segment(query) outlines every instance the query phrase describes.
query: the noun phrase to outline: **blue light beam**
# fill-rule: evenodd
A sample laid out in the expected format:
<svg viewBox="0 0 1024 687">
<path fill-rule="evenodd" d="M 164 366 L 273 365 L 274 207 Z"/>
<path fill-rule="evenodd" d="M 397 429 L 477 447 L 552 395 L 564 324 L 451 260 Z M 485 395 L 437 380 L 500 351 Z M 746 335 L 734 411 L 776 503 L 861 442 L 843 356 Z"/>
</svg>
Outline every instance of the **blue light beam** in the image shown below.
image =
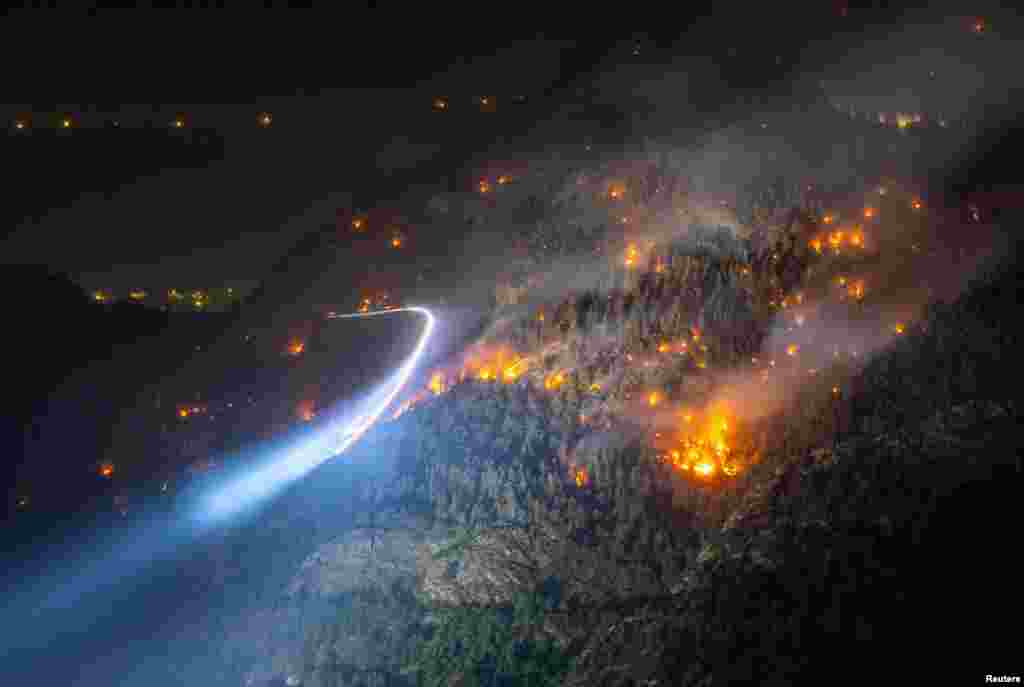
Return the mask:
<svg viewBox="0 0 1024 687">
<path fill-rule="evenodd" d="M 264 500 L 288 484 L 300 478 L 327 460 L 343 453 L 375 423 L 405 386 L 420 360 L 435 327 L 435 317 L 426 309 L 419 306 L 374 312 L 328 316 L 334 320 L 370 317 L 403 312 L 416 312 L 426 317 L 426 326 L 413 352 L 395 375 L 377 389 L 363 405 L 363 412 L 334 421 L 314 437 L 286 450 L 282 455 L 274 456 L 262 466 L 211 493 L 202 501 L 198 515 L 204 521 L 218 521 L 246 510 Z"/>
</svg>

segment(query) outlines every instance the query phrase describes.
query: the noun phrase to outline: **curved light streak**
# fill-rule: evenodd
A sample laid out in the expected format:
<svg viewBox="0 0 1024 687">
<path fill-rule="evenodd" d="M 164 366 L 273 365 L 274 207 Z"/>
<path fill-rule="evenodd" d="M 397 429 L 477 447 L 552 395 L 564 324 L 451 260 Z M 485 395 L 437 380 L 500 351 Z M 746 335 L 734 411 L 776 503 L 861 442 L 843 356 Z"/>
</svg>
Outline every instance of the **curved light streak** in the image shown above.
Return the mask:
<svg viewBox="0 0 1024 687">
<path fill-rule="evenodd" d="M 405 386 L 420 360 L 435 326 L 435 317 L 424 307 L 409 307 L 374 312 L 339 315 L 332 314 L 327 317 L 333 320 L 364 318 L 404 312 L 415 312 L 426 317 L 426 326 L 413 352 L 392 379 L 375 392 L 367 404 L 370 408 L 352 419 L 347 417 L 325 428 L 314 437 L 289 450 L 282 456 L 272 458 L 269 462 L 217 490 L 204 499 L 200 514 L 201 519 L 221 519 L 247 508 L 288 483 L 301 477 L 327 460 L 343 453 L 375 423 Z"/>
<path fill-rule="evenodd" d="M 435 317 L 424 307 L 407 308 L 329 317 L 336 320 L 413 311 L 424 316 L 427 323 L 413 352 L 392 378 L 379 387 L 361 405 L 368 409 L 353 420 L 350 415 L 329 424 L 311 438 L 282 451 L 273 451 L 265 463 L 198 495 L 198 503 L 188 499 L 170 513 L 155 512 L 142 515 L 137 523 L 119 531 L 96 531 L 78 555 L 63 550 L 53 558 L 66 564 L 47 567 L 25 578 L 9 579 L 7 573 L 0 573 L 12 617 L 19 617 L 24 620 L 0 635 L 0 655 L 6 657 L 16 651 L 31 651 L 80 638 L 90 632 L 99 618 L 110 616 L 112 599 L 120 598 L 115 591 L 124 581 L 157 561 L 169 561 L 184 551 L 221 520 L 262 502 L 292 480 L 298 479 L 323 462 L 345 451 L 372 426 L 407 384 L 423 354 L 435 326 Z M 16 586 L 17 592 L 6 588 L 10 582 Z M 57 618 L 51 613 L 71 611 Z"/>
</svg>

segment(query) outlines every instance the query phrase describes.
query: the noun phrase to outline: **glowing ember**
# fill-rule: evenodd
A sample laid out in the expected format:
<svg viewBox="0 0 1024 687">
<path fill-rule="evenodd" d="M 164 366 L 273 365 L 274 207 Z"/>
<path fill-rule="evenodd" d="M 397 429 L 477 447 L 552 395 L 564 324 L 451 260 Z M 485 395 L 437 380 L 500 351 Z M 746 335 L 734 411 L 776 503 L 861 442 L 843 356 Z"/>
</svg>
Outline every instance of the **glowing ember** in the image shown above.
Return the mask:
<svg viewBox="0 0 1024 687">
<path fill-rule="evenodd" d="M 874 217 L 875 211 L 872 207 L 865 207 L 863 213 L 865 218 L 870 219 Z"/>
<path fill-rule="evenodd" d="M 102 464 L 99 469 L 99 473 L 101 477 L 106 478 L 111 478 L 114 472 L 114 465 L 108 462 Z"/>
<path fill-rule="evenodd" d="M 637 250 L 635 244 L 629 244 L 627 250 L 627 254 L 625 260 L 625 265 L 628 267 L 632 267 L 635 263 L 637 256 Z"/>
<path fill-rule="evenodd" d="M 854 231 L 850 237 L 850 244 L 856 247 L 861 247 L 863 244 L 863 235 L 859 232 Z"/>
<path fill-rule="evenodd" d="M 829 225 L 833 223 L 834 219 L 833 215 L 827 214 L 823 216 L 822 221 L 824 224 Z"/>
<path fill-rule="evenodd" d="M 487 194 L 491 189 L 490 184 L 485 180 L 481 180 L 478 184 L 478 189 L 481 194 Z"/>
<path fill-rule="evenodd" d="M 304 351 L 305 345 L 303 341 L 295 339 L 290 342 L 287 349 L 289 354 L 295 356 L 301 355 Z"/>
<path fill-rule="evenodd" d="M 574 472 L 574 479 L 576 486 L 581 488 L 585 486 L 588 482 L 588 476 L 585 468 L 577 468 Z"/>
<path fill-rule="evenodd" d="M 912 200 L 911 204 L 911 208 L 916 211 L 921 209 L 923 207 L 921 202 L 920 200 L 916 198 Z"/>
<path fill-rule="evenodd" d="M 362 232 L 365 228 L 365 221 L 361 218 L 354 218 L 351 224 L 353 231 L 358 232 Z"/>
<path fill-rule="evenodd" d="M 305 400 L 299 402 L 296 412 L 298 418 L 304 422 L 311 422 L 315 416 L 313 401 Z"/>
<path fill-rule="evenodd" d="M 184 418 L 188 417 L 189 413 L 188 409 L 183 407 L 178 410 L 178 413 L 179 417 Z"/>
<path fill-rule="evenodd" d="M 862 280 L 859 280 L 850 284 L 847 290 L 848 295 L 852 298 L 859 300 L 863 298 L 864 292 L 864 284 Z"/>
<path fill-rule="evenodd" d="M 901 323 L 897 323 L 893 326 L 893 330 L 898 336 L 904 333 L 905 329 L 904 325 Z"/>
<path fill-rule="evenodd" d="M 820 254 L 822 250 L 822 243 L 821 239 L 816 238 L 809 241 L 809 247 L 817 253 Z"/>
<path fill-rule="evenodd" d="M 564 382 L 564 377 L 562 373 L 555 373 L 557 374 L 550 375 L 545 379 L 544 384 L 545 389 L 551 390 L 556 389 Z"/>
<path fill-rule="evenodd" d="M 400 248 L 402 244 L 402 241 L 400 237 L 396 236 L 391 239 L 391 246 L 394 248 Z"/>
</svg>

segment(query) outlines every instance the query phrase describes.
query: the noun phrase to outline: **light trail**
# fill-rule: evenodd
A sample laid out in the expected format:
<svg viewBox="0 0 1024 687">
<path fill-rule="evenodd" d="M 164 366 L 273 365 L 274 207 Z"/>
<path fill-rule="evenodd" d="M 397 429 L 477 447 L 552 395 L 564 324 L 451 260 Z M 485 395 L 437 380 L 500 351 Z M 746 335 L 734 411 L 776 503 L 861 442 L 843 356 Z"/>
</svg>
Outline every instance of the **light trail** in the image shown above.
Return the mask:
<svg viewBox="0 0 1024 687">
<path fill-rule="evenodd" d="M 435 317 L 424 307 L 409 307 L 370 312 L 327 316 L 332 320 L 355 319 L 405 312 L 415 312 L 426 317 L 426 326 L 413 352 L 394 376 L 371 395 L 370 401 L 364 403 L 370 408 L 357 414 L 354 419 L 345 418 L 325 428 L 315 437 L 293 448 L 282 456 L 273 458 L 263 466 L 218 489 L 204 500 L 201 517 L 219 519 L 247 508 L 286 484 L 299 478 L 327 460 L 343 453 L 375 423 L 405 386 L 416 367 L 431 336 L 435 325 Z"/>
<path fill-rule="evenodd" d="M 170 514 L 148 516 L 118 532 L 96 532 L 77 554 L 65 550 L 60 552 L 65 564 L 50 572 L 14 580 L 3 580 L 5 588 L 10 581 L 21 588 L 17 594 L 8 589 L 7 598 L 19 601 L 22 616 L 38 620 L 37 632 L 44 636 L 34 636 L 24 626 L 21 633 L 0 633 L 0 638 L 8 647 L 0 646 L 0 655 L 16 647 L 26 649 L 36 646 L 49 646 L 56 635 L 76 629 L 84 633 L 96 617 L 109 613 L 109 597 L 100 590 L 116 595 L 127 579 L 157 561 L 168 562 L 184 552 L 215 526 L 260 505 L 286 485 L 302 477 L 324 462 L 343 453 L 370 429 L 407 384 L 422 356 L 435 327 L 435 317 L 426 309 L 418 306 L 391 310 L 331 316 L 330 319 L 351 319 L 414 311 L 423 316 L 426 324 L 413 352 L 393 376 L 360 402 L 354 417 L 347 413 L 315 433 L 282 450 L 272 450 L 256 468 L 242 468 L 243 473 L 230 476 L 198 493 L 194 499 L 184 498 Z M 58 621 L 45 619 L 45 613 L 62 609 L 77 612 Z M 93 602 L 93 608 L 82 605 L 89 600 Z"/>
</svg>

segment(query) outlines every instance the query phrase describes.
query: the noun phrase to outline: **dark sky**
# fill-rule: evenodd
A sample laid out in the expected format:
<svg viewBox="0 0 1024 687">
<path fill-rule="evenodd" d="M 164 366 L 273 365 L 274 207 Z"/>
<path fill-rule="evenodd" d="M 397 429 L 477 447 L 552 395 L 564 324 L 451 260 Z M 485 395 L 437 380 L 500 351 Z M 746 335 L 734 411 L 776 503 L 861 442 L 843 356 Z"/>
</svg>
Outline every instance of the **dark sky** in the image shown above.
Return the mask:
<svg viewBox="0 0 1024 687">
<path fill-rule="evenodd" d="M 89 25 L 110 30 L 87 34 L 89 50 L 55 41 L 53 65 L 61 78 L 50 80 L 49 62 L 25 60 L 32 42 L 20 28 L 21 14 L 5 24 L 8 57 L 31 68 L 19 74 L 31 88 L 11 87 L 0 112 L 8 132 L 0 140 L 5 191 L 0 259 L 5 263 L 41 263 L 73 274 L 89 287 L 252 284 L 299 239 L 335 220 L 337 209 L 376 205 L 392 172 L 447 154 L 455 160 L 468 139 L 485 140 L 492 123 L 480 118 L 440 124 L 428 109 L 436 93 L 466 98 L 478 93 L 539 93 L 558 83 L 563 100 L 583 85 L 595 99 L 614 102 L 629 98 L 655 111 L 706 100 L 710 109 L 728 100 L 714 89 L 759 90 L 780 79 L 804 86 L 815 81 L 838 106 L 889 110 L 933 108 L 955 115 L 1013 90 L 1013 76 L 1005 65 L 1018 35 L 1006 13 L 971 7 L 989 14 L 986 39 L 972 44 L 960 40 L 974 15 L 965 12 L 859 8 L 856 3 L 827 2 L 800 5 L 787 20 L 769 7 L 719 4 L 713 16 L 696 6 L 669 31 L 649 34 L 508 40 L 483 31 L 446 34 L 389 26 L 387 14 L 355 16 L 327 42 L 282 26 L 278 35 L 238 36 L 238 46 L 225 38 L 215 51 L 217 28 L 193 26 L 168 46 L 157 43 L 142 51 L 146 38 L 116 32 L 101 12 Z M 9 126 L 16 117 L 29 117 L 34 132 L 14 132 Z M 75 119 L 72 132 L 52 131 L 63 112 Z M 255 126 L 257 111 L 274 114 L 269 131 Z M 181 112 L 186 129 L 171 133 L 167 124 Z M 337 88 L 305 88 L 298 84 L 318 81 Z M 630 55 L 633 44 L 642 49 L 639 57 Z"/>
</svg>

